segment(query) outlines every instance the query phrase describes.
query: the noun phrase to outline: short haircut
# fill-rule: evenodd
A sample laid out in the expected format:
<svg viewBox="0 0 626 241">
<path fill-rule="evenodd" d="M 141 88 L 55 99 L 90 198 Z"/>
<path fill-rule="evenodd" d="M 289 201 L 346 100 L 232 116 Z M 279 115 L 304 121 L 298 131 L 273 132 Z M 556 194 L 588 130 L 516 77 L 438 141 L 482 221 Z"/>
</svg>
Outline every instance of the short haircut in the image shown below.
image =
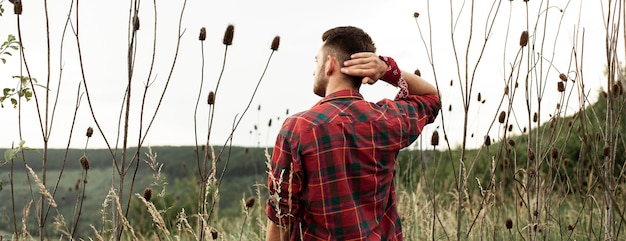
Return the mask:
<svg viewBox="0 0 626 241">
<path fill-rule="evenodd" d="M 376 52 L 375 44 L 369 35 L 361 29 L 353 26 L 342 26 L 330 29 L 323 33 L 322 40 L 325 42 L 323 46 L 327 54 L 333 54 L 338 60 L 343 68 L 343 62 L 349 60 L 352 54 L 360 52 Z M 356 87 L 360 86 L 362 77 L 354 76 L 350 76 L 353 81 L 354 86 Z"/>
</svg>

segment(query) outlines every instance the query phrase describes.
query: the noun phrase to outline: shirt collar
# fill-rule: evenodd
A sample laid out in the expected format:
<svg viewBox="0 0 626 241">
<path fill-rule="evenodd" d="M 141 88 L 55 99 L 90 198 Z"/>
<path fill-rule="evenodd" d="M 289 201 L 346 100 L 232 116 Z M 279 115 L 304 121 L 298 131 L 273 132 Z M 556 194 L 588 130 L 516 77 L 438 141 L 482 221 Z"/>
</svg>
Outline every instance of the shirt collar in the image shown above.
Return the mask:
<svg viewBox="0 0 626 241">
<path fill-rule="evenodd" d="M 340 90 L 332 93 L 326 96 L 315 105 L 319 105 L 333 100 L 344 99 L 352 99 L 363 100 L 363 98 L 361 94 L 356 90 L 348 89 L 343 89 L 345 90 Z"/>
</svg>

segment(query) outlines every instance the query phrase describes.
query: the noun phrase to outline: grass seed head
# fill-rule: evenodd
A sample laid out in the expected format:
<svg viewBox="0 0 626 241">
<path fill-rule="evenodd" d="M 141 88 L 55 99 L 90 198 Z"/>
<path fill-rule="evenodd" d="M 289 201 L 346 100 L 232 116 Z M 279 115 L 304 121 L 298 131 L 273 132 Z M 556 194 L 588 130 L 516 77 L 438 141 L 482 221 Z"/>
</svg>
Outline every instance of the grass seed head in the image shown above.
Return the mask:
<svg viewBox="0 0 626 241">
<path fill-rule="evenodd" d="M 528 43 L 529 36 L 528 35 L 528 31 L 523 31 L 520 37 L 520 43 L 519 43 L 521 47 L 526 47 Z"/>
<path fill-rule="evenodd" d="M 231 25 L 228 25 L 225 31 L 223 39 L 223 44 L 229 46 L 227 45 L 232 45 L 232 43 L 234 36 L 234 25 L 230 24 Z"/>
<path fill-rule="evenodd" d="M 90 164 L 88 159 L 86 155 L 83 155 L 79 160 L 81 166 L 83 170 L 89 170 L 90 168 Z"/>
<path fill-rule="evenodd" d="M 280 43 L 280 36 L 275 36 L 271 44 L 271 48 L 273 51 L 277 51 L 279 47 Z"/>
<path fill-rule="evenodd" d="M 200 41 L 204 41 L 206 38 L 206 29 L 207 28 L 203 27 L 200 29 L 199 38 Z"/>
</svg>

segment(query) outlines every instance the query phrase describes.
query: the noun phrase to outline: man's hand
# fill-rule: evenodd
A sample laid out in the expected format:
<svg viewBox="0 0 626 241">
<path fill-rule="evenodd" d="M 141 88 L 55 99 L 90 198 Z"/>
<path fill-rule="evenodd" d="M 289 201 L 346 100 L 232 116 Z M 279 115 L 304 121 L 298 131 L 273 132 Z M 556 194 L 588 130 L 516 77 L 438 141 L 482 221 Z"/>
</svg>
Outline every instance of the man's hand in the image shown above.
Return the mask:
<svg viewBox="0 0 626 241">
<path fill-rule="evenodd" d="M 362 52 L 351 55 L 351 59 L 344 62 L 344 67 L 340 69 L 342 73 L 353 76 L 358 76 L 363 77 L 362 84 L 373 84 L 383 76 L 387 70 L 388 67 L 386 63 L 379 58 L 375 53 L 371 52 Z"/>
</svg>

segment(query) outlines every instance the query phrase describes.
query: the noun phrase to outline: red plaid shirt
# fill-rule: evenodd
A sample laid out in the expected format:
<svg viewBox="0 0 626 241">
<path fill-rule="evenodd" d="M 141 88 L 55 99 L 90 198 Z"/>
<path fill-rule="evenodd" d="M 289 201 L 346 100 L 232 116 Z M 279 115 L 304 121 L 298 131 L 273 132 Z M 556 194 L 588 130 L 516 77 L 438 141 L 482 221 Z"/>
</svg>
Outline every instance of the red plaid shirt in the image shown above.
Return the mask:
<svg viewBox="0 0 626 241">
<path fill-rule="evenodd" d="M 374 103 L 365 101 L 358 91 L 340 90 L 327 96 L 309 110 L 294 115 L 286 119 L 277 138 L 270 164 L 268 186 L 270 197 L 267 204 L 266 211 L 269 218 L 279 225 L 292 224 L 291 240 L 402 240 L 401 222 L 396 207 L 396 196 L 394 182 L 394 167 L 398 152 L 415 141 L 425 125 L 433 122 L 441 106 L 438 96 L 434 95 L 419 96 L 399 94 L 395 101 L 387 99 Z M 400 86 L 400 93 L 406 93 L 406 84 Z"/>
</svg>

